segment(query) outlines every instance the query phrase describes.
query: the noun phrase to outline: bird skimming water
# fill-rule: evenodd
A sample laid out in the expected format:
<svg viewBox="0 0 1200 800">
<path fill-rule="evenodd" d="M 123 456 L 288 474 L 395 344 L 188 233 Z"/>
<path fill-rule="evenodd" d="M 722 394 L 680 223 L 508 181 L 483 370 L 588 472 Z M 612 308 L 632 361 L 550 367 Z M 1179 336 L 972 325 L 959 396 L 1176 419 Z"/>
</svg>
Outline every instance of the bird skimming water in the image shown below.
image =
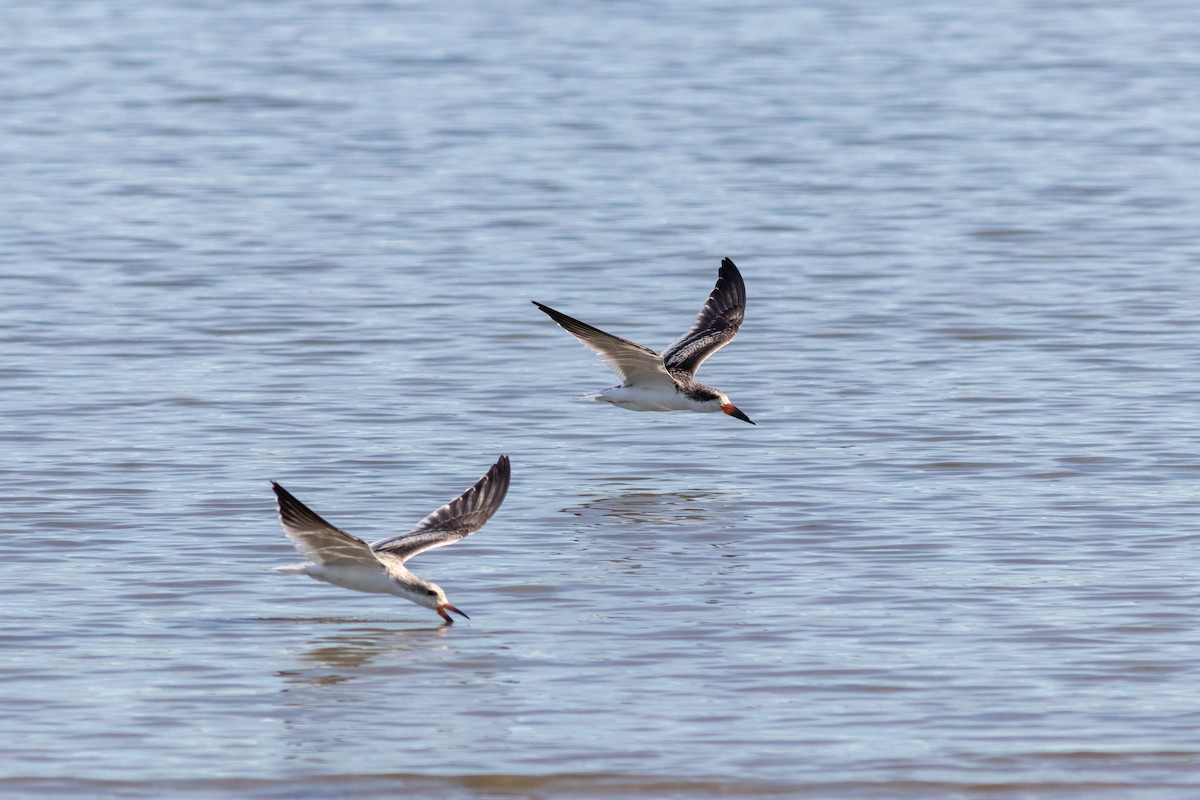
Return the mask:
<svg viewBox="0 0 1200 800">
<path fill-rule="evenodd" d="M 591 395 L 598 400 L 636 411 L 669 411 L 722 412 L 751 424 L 752 420 L 737 408 L 724 393 L 695 381 L 695 373 L 706 359 L 733 339 L 743 322 L 746 296 L 743 279 L 734 263 L 729 258 L 723 258 L 714 289 L 690 329 L 660 354 L 646 347 L 607 333 L 537 302 L 531 301 L 559 325 L 599 355 L 622 380 L 623 384 Z"/>
<path fill-rule="evenodd" d="M 272 482 L 284 531 L 300 553 L 310 558 L 309 562 L 275 568 L 286 574 L 305 574 L 315 579 L 356 591 L 395 595 L 435 611 L 450 625 L 453 621 L 447 612 L 453 612 L 467 618 L 466 614 L 449 603 L 442 588 L 411 573 L 404 565 L 411 558 L 428 550 L 453 543 L 482 528 L 503 502 L 510 483 L 510 461 L 502 454 L 497 461 L 477 483 L 458 497 L 429 514 L 409 532 L 370 544 L 330 524 L 302 503 L 276 482 Z"/>
</svg>

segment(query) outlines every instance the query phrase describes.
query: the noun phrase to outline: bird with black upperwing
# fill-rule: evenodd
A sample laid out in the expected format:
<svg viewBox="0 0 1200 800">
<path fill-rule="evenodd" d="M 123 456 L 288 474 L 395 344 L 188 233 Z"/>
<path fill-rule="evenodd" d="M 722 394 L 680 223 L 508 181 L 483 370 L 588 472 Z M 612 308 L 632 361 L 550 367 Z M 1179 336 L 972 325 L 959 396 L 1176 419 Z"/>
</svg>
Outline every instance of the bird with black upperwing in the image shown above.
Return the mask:
<svg viewBox="0 0 1200 800">
<path fill-rule="evenodd" d="M 443 588 L 412 573 L 405 567 L 405 562 L 425 551 L 454 543 L 483 527 L 501 505 L 509 488 L 511 470 L 508 456 L 502 455 L 477 483 L 458 497 L 429 514 L 407 533 L 381 540 L 370 544 L 330 524 L 272 480 L 272 485 L 278 500 L 282 527 L 298 551 L 309 558 L 309 562 L 279 567 L 277 571 L 289 574 L 304 574 L 318 580 L 355 591 L 395 595 L 435 611 L 450 625 L 454 621 L 447 612 L 453 612 L 467 618 L 466 614 L 449 603 Z"/>
<path fill-rule="evenodd" d="M 735 264 L 728 258 L 723 258 L 714 289 L 690 329 L 660 354 L 648 348 L 605 332 L 535 301 L 534 305 L 601 357 L 623 381 L 622 385 L 601 391 L 591 396 L 597 400 L 635 411 L 668 411 L 721 412 L 751 424 L 756 424 L 734 405 L 724 393 L 695 381 L 695 373 L 706 359 L 733 339 L 743 322 L 746 298 L 744 282 Z"/>
</svg>

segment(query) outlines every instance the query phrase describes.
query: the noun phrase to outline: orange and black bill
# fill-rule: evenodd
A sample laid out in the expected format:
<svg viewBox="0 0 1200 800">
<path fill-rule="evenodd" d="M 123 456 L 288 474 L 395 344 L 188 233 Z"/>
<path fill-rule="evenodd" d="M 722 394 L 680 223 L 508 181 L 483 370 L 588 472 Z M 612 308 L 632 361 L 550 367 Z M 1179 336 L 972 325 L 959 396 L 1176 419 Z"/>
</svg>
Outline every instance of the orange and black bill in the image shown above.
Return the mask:
<svg viewBox="0 0 1200 800">
<path fill-rule="evenodd" d="M 726 404 L 722 406 L 722 410 L 728 415 L 751 424 L 756 424 L 751 419 L 732 404 Z"/>
<path fill-rule="evenodd" d="M 467 619 L 470 619 L 468 615 L 447 602 L 438 606 L 437 613 L 445 620 L 447 624 L 453 624 L 453 619 L 445 612 L 449 611 L 459 615 Z"/>
</svg>

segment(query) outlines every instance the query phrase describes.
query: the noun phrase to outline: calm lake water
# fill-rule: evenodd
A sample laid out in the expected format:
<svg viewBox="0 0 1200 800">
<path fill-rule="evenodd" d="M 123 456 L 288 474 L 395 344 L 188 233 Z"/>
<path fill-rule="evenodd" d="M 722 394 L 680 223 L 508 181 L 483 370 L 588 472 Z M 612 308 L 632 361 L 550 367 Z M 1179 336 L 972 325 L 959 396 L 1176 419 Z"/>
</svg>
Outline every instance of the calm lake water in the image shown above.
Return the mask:
<svg viewBox="0 0 1200 800">
<path fill-rule="evenodd" d="M 6 532 L 0 543 L 0 795 L 27 798 L 719 798 L 1122 798 L 1192 800 L 1200 790 L 1197 564 L 1200 463 L 1200 7 L 1191 2 L 939 2 L 686 3 L 72 2 L 9 0 L 0 11 L 0 488 Z M 298 559 L 279 528 L 268 479 L 277 479 L 337 524 L 372 540 L 401 531 L 475 481 L 501 452 L 513 459 L 508 501 L 481 534 L 411 563 L 473 618 L 445 629 L 429 610 L 269 571 Z M 528 303 L 533 298 L 657 349 L 688 327 L 727 255 L 743 269 L 750 299 L 743 332 L 700 371 L 758 423 L 755 428 L 722 415 L 636 414 L 578 398 L 616 382 L 602 363 Z"/>
</svg>

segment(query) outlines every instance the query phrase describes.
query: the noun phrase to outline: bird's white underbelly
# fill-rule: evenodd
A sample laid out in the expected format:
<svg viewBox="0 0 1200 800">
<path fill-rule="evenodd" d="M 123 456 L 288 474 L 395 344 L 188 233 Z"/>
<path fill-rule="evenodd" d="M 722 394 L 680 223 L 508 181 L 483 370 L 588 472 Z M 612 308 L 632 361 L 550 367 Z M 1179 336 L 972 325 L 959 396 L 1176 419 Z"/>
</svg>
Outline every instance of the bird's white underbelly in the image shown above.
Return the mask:
<svg viewBox="0 0 1200 800">
<path fill-rule="evenodd" d="M 604 390 L 593 395 L 595 400 L 611 403 L 622 408 L 638 411 L 677 411 L 681 410 L 704 411 L 710 410 L 701 406 L 673 387 L 662 389 L 633 386 L 627 387 L 621 386 Z"/>
<path fill-rule="evenodd" d="M 354 591 L 369 593 L 396 594 L 401 595 L 396 584 L 382 567 L 334 565 L 307 564 L 304 573 L 315 579 Z"/>
</svg>

